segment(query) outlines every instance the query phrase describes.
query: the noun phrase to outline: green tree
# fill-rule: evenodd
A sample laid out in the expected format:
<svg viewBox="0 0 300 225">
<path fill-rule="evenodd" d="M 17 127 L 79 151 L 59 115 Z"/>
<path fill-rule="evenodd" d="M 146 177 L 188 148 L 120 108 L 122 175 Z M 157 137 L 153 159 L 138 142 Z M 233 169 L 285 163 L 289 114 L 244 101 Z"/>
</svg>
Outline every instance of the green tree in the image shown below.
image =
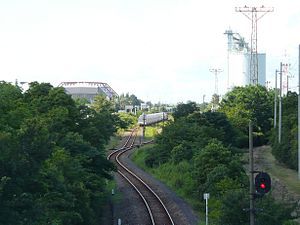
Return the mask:
<svg viewBox="0 0 300 225">
<path fill-rule="evenodd" d="M 16 129 L 19 127 L 23 120 L 24 119 L 28 117 L 30 113 L 28 111 L 26 104 L 23 103 L 23 97 L 21 91 L 21 90 L 18 86 L 14 86 L 1 80 L 0 85 L 0 129 L 9 129 L 9 127 Z"/>
<path fill-rule="evenodd" d="M 223 144 L 219 141 L 215 139 L 214 139 L 209 142 L 207 146 L 200 151 L 196 153 L 193 160 L 194 164 L 194 176 L 198 183 L 199 187 L 201 187 L 205 182 L 208 174 L 218 166 L 223 165 L 227 165 L 231 161 L 232 155 L 231 151 L 227 148 L 223 146 Z"/>
<path fill-rule="evenodd" d="M 244 209 L 250 208 L 249 207 L 249 200 L 248 193 L 244 190 L 235 190 L 227 193 L 223 198 L 222 204 L 221 207 L 221 214 L 218 223 L 220 225 L 245 225 L 249 224 L 249 213 L 247 213 Z"/>
<path fill-rule="evenodd" d="M 114 107 L 113 102 L 108 99 L 107 99 L 105 95 L 97 95 L 96 97 L 95 95 L 94 101 L 91 105 L 91 108 L 95 110 L 95 111 L 99 113 L 100 112 L 113 113 L 114 111 Z"/>
<path fill-rule="evenodd" d="M 182 143 L 174 147 L 171 151 L 171 157 L 173 162 L 175 163 L 179 163 L 181 161 L 186 160 L 190 160 L 192 158 L 193 154 L 191 147 L 184 141 Z"/>
<path fill-rule="evenodd" d="M 36 225 L 45 224 L 74 225 L 93 225 L 98 223 L 101 216 L 101 210 L 106 180 L 111 178 L 110 171 L 114 169 L 112 164 L 106 159 L 103 145 L 107 142 L 115 129 L 114 121 L 110 112 L 106 110 L 97 111 L 82 105 L 76 105 L 70 96 L 66 94 L 62 88 L 54 88 L 49 84 L 33 82 L 28 90 L 23 95 L 18 87 L 2 82 L 0 86 L 0 99 L 6 98 L 6 101 L 0 101 L 1 106 L 0 125 L 0 224 L 6 225 Z"/>
<path fill-rule="evenodd" d="M 243 134 L 246 135 L 248 134 L 248 129 L 249 121 L 252 120 L 253 124 L 253 130 L 255 135 L 254 140 L 255 144 L 261 144 L 266 142 L 267 138 L 267 134 L 271 128 L 272 118 L 273 94 L 264 87 L 259 85 L 255 86 L 251 86 L 241 87 L 235 87 L 232 91 L 227 93 L 223 99 L 220 105 L 220 111 L 225 113 L 234 126 Z M 247 142 L 242 145 L 246 146 Z"/>
<path fill-rule="evenodd" d="M 124 110 L 126 105 L 140 106 L 143 101 L 139 99 L 133 94 L 129 95 L 129 93 L 124 94 L 123 92 L 116 101 L 118 102 L 118 105 L 117 109 L 122 109 Z"/>
<path fill-rule="evenodd" d="M 297 159 L 298 149 L 297 134 L 298 130 L 297 123 L 297 107 L 298 97 L 297 93 L 293 92 L 288 92 L 286 96 L 283 97 L 282 102 L 283 113 L 282 114 L 282 132 L 281 143 L 278 143 L 278 130 L 273 128 L 271 142 L 272 146 L 272 152 L 277 160 L 283 163 L 290 168 L 296 170 L 298 164 Z"/>
<path fill-rule="evenodd" d="M 179 103 L 174 111 L 173 115 L 175 120 L 181 118 L 181 117 L 185 117 L 194 112 L 198 110 L 196 103 L 194 102 L 188 101 L 190 102 L 184 103 Z"/>
<path fill-rule="evenodd" d="M 118 113 L 117 116 L 117 122 L 116 120 L 118 128 L 126 129 L 127 128 L 135 126 L 137 123 L 137 117 L 133 115 L 126 113 Z"/>
</svg>

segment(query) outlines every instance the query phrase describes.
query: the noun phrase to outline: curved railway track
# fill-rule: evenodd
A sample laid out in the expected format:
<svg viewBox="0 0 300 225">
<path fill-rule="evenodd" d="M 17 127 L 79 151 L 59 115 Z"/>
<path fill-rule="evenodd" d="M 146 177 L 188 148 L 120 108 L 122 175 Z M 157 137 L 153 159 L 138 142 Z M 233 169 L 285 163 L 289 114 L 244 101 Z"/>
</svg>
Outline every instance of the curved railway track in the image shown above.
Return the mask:
<svg viewBox="0 0 300 225">
<path fill-rule="evenodd" d="M 107 158 L 115 162 L 117 166 L 118 172 L 130 185 L 137 193 L 140 197 L 141 201 L 143 201 L 148 213 L 148 221 L 150 221 L 145 224 L 158 225 L 175 225 L 175 224 L 167 208 L 159 197 L 148 184 L 139 177 L 124 164 L 121 157 L 124 153 L 134 147 L 134 143 L 136 139 L 138 130 L 136 127 L 131 133 L 128 137 L 125 143 L 121 148 L 116 150 L 109 154 Z"/>
</svg>

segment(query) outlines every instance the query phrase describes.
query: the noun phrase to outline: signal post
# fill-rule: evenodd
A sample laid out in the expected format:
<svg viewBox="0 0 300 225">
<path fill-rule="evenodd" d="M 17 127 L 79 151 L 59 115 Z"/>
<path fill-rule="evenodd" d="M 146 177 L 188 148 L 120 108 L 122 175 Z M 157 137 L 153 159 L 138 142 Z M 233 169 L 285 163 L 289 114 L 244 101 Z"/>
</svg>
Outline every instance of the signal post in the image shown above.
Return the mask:
<svg viewBox="0 0 300 225">
<path fill-rule="evenodd" d="M 269 192 L 271 188 L 271 180 L 270 176 L 266 173 L 261 171 L 255 171 L 254 168 L 253 146 L 253 125 L 251 120 L 249 123 L 249 159 L 250 185 L 250 210 L 249 208 L 250 216 L 250 225 L 255 225 L 255 215 L 256 209 L 254 205 L 255 198 L 262 197 L 265 196 L 263 195 Z M 254 180 L 254 175 L 256 172 L 257 174 Z"/>
</svg>

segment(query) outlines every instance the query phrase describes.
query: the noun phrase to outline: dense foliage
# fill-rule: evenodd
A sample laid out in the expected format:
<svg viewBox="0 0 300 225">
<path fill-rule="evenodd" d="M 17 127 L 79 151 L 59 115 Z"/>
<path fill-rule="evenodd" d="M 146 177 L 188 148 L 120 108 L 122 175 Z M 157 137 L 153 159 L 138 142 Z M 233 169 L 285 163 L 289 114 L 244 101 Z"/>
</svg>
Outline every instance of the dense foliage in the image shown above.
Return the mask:
<svg viewBox="0 0 300 225">
<path fill-rule="evenodd" d="M 91 225 L 99 223 L 106 179 L 110 177 L 110 172 L 113 168 L 112 164 L 106 160 L 104 153 L 104 146 L 115 130 L 114 123 L 114 118 L 109 110 L 104 109 L 107 105 L 103 99 L 98 99 L 95 106 L 91 108 L 81 105 L 76 105 L 69 95 L 65 94 L 64 88 L 54 88 L 49 84 L 44 83 L 40 84 L 35 82 L 30 84 L 30 88 L 23 94 L 19 87 L 1 81 L 0 86 L 0 224 L 15 225 Z"/>
<path fill-rule="evenodd" d="M 248 133 L 249 121 L 251 120 L 253 124 L 254 138 L 254 144 L 259 145 L 267 143 L 268 137 L 268 133 L 270 130 L 272 125 L 273 107 L 273 96 L 272 92 L 270 92 L 263 86 L 258 85 L 256 86 L 236 87 L 231 91 L 227 93 L 221 102 L 219 111 L 224 112 L 234 127 L 238 130 L 240 134 L 240 138 L 239 143 L 241 147 L 246 147 L 248 144 Z"/>
<path fill-rule="evenodd" d="M 210 211 L 210 224 L 219 225 L 244 225 L 249 224 L 249 214 L 246 209 L 249 208 L 249 180 L 243 167 L 243 163 L 238 149 L 240 137 L 248 132 L 248 121 L 244 120 L 243 115 L 254 120 L 256 131 L 266 135 L 270 126 L 270 119 L 271 109 L 268 104 L 262 109 L 254 103 L 271 99 L 264 87 L 247 87 L 236 89 L 223 100 L 221 112 L 214 112 L 210 111 L 201 113 L 189 103 L 179 105 L 180 109 L 184 109 L 182 114 L 177 114 L 174 121 L 169 123 L 156 139 L 156 145 L 144 152 L 140 150 L 135 157 L 140 164 L 144 158 L 144 167 L 150 169 L 157 177 L 165 182 L 202 212 L 204 211 L 203 193 L 210 193 L 209 207 Z M 257 201 L 256 207 L 264 210 L 256 215 L 257 223 L 266 225 L 283 224 L 290 219 L 291 208 L 276 203 L 269 195 Z M 257 110 L 264 111 L 262 116 Z M 250 99 L 246 96 L 249 91 Z M 179 108 L 174 111 L 179 113 Z M 246 100 L 244 104 L 241 99 Z M 263 122 L 264 118 L 268 122 Z"/>
<path fill-rule="evenodd" d="M 191 101 L 185 104 L 186 103 L 179 103 L 175 109 L 173 115 L 173 116 L 175 120 L 181 118 L 179 117 L 184 117 L 196 111 L 197 110 L 197 106 L 195 102 L 191 102 Z"/>
<path fill-rule="evenodd" d="M 281 162 L 286 164 L 288 167 L 296 170 L 298 166 L 298 160 L 297 162 L 298 154 L 298 147 L 297 136 L 298 132 L 297 111 L 298 97 L 297 93 L 293 92 L 288 92 L 286 96 L 283 97 L 282 102 L 282 130 L 281 143 L 278 142 L 278 124 L 276 128 L 277 129 L 273 129 L 272 134 L 272 151 L 277 160 Z"/>
</svg>

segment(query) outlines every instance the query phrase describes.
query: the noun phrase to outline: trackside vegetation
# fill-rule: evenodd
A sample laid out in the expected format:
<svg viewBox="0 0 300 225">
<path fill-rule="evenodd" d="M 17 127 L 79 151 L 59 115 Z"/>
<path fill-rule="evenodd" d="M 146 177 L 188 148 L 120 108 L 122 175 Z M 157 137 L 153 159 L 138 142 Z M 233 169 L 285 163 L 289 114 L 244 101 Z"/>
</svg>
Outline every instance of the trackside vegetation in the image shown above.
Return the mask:
<svg viewBox="0 0 300 225">
<path fill-rule="evenodd" d="M 107 101 L 104 96 L 97 96 L 93 104 L 86 106 L 87 101 L 73 99 L 65 93 L 63 88 L 56 88 L 46 83 L 33 82 L 27 91 L 21 90 L 19 86 L 0 81 L 0 225 L 97 225 L 103 221 L 103 207 L 108 201 L 110 190 L 113 186 L 111 173 L 116 167 L 106 159 L 106 148 L 117 130 L 123 130 L 136 124 L 137 118 L 132 115 L 115 113 L 116 108 L 123 106 L 129 98 L 131 102 L 141 102 L 133 95 L 122 95 L 118 103 Z M 134 157 L 137 163 L 163 181 L 194 206 L 202 218 L 204 210 L 203 193 L 210 193 L 209 207 L 210 211 L 210 225 L 249 225 L 247 209 L 249 205 L 249 183 L 242 159 L 248 144 L 248 122 L 250 118 L 254 122 L 255 146 L 271 143 L 273 153 L 277 160 L 295 169 L 297 124 L 295 107 L 298 94 L 288 93 L 283 99 L 283 134 L 281 143 L 277 143 L 278 137 L 276 131 L 272 129 L 272 109 L 274 93 L 260 86 L 250 86 L 242 88 L 235 88 L 224 97 L 218 110 L 213 112 L 208 109 L 200 111 L 194 102 L 180 103 L 173 114 L 174 120 L 165 123 L 162 128 L 147 129 L 146 136 L 147 141 L 155 137 L 155 143 L 139 149 Z M 292 206 L 276 202 L 269 195 L 257 200 L 256 207 L 264 210 L 257 214 L 257 224 L 272 225 L 294 225 L 291 216 Z M 117 138 L 110 144 L 115 147 Z"/>
<path fill-rule="evenodd" d="M 249 224 L 249 214 L 247 210 L 249 206 L 249 180 L 245 169 L 242 155 L 247 152 L 248 144 L 248 127 L 249 119 L 254 120 L 255 144 L 258 146 L 269 142 L 270 133 L 272 125 L 272 106 L 273 92 L 261 86 L 236 87 L 224 97 L 217 111 L 200 112 L 195 103 L 191 102 L 179 104 L 173 115 L 174 121 L 169 122 L 157 136 L 155 140 L 155 144 L 138 150 L 134 156 L 134 160 L 146 170 L 154 174 L 157 178 L 162 180 L 180 195 L 190 202 L 199 213 L 203 225 L 203 215 L 205 208 L 203 197 L 203 193 L 210 193 L 209 205 L 210 213 L 210 224 L 217 225 L 244 225 Z M 256 224 L 273 225 L 287 225 L 295 224 L 291 215 L 294 206 L 276 202 L 269 194 L 256 200 L 256 207 L 263 210 L 256 215 Z"/>
<path fill-rule="evenodd" d="M 278 142 L 278 129 L 272 129 L 271 141 L 272 145 L 272 152 L 276 159 L 280 162 L 285 164 L 289 168 L 296 170 L 298 166 L 298 141 L 297 143 L 298 128 L 297 124 L 298 124 L 297 118 L 298 118 L 297 110 L 298 98 L 297 93 L 288 92 L 282 99 L 282 132 L 281 143 Z"/>
<path fill-rule="evenodd" d="M 104 147 L 119 126 L 127 126 L 116 115 L 112 114 L 112 108 L 107 100 L 103 96 L 99 96 L 91 107 L 86 106 L 79 101 L 75 101 L 65 93 L 63 88 L 54 88 L 50 84 L 33 82 L 25 93 L 16 85 L 0 82 L 0 225 L 9 225 L 98 225 L 102 215 L 102 207 L 105 201 L 107 190 L 107 180 L 111 178 L 110 172 L 115 168 L 106 158 Z"/>
</svg>

